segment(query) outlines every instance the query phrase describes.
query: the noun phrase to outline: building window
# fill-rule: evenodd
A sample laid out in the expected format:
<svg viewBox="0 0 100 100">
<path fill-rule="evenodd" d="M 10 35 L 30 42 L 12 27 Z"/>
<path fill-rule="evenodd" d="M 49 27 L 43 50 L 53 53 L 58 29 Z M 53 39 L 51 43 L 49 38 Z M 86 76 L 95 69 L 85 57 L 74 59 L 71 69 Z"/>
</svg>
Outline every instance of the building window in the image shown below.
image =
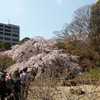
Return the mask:
<svg viewBox="0 0 100 100">
<path fill-rule="evenodd" d="M 3 32 L 3 28 L 0 28 L 0 30 L 2 30 Z"/>
<path fill-rule="evenodd" d="M 5 35 L 10 36 L 12 35 L 9 33 L 5 33 Z"/>
<path fill-rule="evenodd" d="M 6 32 L 11 32 L 11 30 L 5 29 Z"/>
<path fill-rule="evenodd" d="M 18 42 L 20 40 L 16 39 L 12 39 L 12 41 Z"/>
<path fill-rule="evenodd" d="M 5 26 L 5 28 L 11 29 L 11 27 L 9 26 Z"/>
<path fill-rule="evenodd" d="M 19 31 L 13 30 L 13 32 L 19 34 Z"/>
<path fill-rule="evenodd" d="M 7 40 L 11 40 L 11 38 L 6 38 L 6 37 L 3 39 Z"/>
<path fill-rule="evenodd" d="M 19 28 L 13 27 L 13 30 L 19 30 Z"/>
<path fill-rule="evenodd" d="M 3 32 L 0 32 L 1 35 L 3 35 Z"/>
<path fill-rule="evenodd" d="M 3 37 L 0 37 L 1 40 L 3 40 Z"/>
<path fill-rule="evenodd" d="M 16 34 L 12 34 L 12 36 L 17 37 L 19 36 Z"/>
<path fill-rule="evenodd" d="M 0 27 L 3 27 L 3 25 L 0 25 Z"/>
</svg>

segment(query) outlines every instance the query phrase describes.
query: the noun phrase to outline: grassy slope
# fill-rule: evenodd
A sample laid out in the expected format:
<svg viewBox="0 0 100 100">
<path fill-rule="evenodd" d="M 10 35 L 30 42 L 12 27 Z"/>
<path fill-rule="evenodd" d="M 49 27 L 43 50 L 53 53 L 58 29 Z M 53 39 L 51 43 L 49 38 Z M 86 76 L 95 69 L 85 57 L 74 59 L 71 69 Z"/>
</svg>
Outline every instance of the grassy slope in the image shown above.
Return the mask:
<svg viewBox="0 0 100 100">
<path fill-rule="evenodd" d="M 94 80 L 95 83 L 98 82 L 100 83 L 100 68 L 96 68 L 98 69 L 94 69 L 89 72 L 84 72 L 76 77 L 74 80 L 77 81 L 88 81 L 86 80 L 93 82 Z"/>
</svg>

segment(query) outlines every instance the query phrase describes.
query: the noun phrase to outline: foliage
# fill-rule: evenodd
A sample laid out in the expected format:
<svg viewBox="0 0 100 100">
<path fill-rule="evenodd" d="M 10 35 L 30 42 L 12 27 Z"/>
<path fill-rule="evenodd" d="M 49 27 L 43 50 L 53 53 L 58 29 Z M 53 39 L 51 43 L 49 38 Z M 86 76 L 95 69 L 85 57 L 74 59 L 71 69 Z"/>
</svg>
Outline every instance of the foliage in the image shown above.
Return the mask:
<svg viewBox="0 0 100 100">
<path fill-rule="evenodd" d="M 4 42 L 0 42 L 0 50 L 3 50 L 4 48 Z"/>
<path fill-rule="evenodd" d="M 30 40 L 30 38 L 28 37 L 26 37 L 20 41 L 19 44 L 21 44 L 25 42 L 26 41 Z"/>
<path fill-rule="evenodd" d="M 91 70 L 88 74 L 87 72 L 87 77 L 90 77 L 92 79 L 99 79 L 100 77 L 100 68 L 95 69 Z"/>
<path fill-rule="evenodd" d="M 66 49 L 65 46 L 65 45 L 62 41 L 62 43 L 57 42 L 59 43 L 57 43 L 54 45 L 58 47 L 58 49 Z"/>
<path fill-rule="evenodd" d="M 94 45 L 95 49 L 95 50 L 98 54 L 100 59 L 100 0 L 97 2 L 97 3 L 92 6 L 91 14 L 90 21 L 90 25 L 91 31 L 89 36 L 93 45 Z"/>
<path fill-rule="evenodd" d="M 3 71 L 7 69 L 9 67 L 15 63 L 15 61 L 13 60 L 11 60 L 13 59 L 7 56 L 0 56 L 0 70 Z"/>
<path fill-rule="evenodd" d="M 100 33 L 100 1 L 97 2 L 97 3 L 92 6 L 91 14 L 90 21 L 90 25 L 93 31 L 94 29 L 97 35 L 98 34 Z"/>
<path fill-rule="evenodd" d="M 0 51 L 9 50 L 11 46 L 11 44 L 6 42 L 0 42 Z"/>
<path fill-rule="evenodd" d="M 100 25 L 99 26 L 100 22 L 100 16 L 97 14 L 100 14 L 99 12 L 100 8 L 99 1 L 98 0 L 97 4 L 91 5 L 87 5 L 80 8 L 76 10 L 74 14 L 74 18 L 72 22 L 71 23 L 66 25 L 64 30 L 60 32 L 58 32 L 58 39 L 61 38 L 63 38 L 63 42 L 62 43 L 58 43 L 58 49 L 60 46 L 60 50 L 62 48 L 63 50 L 63 47 L 66 51 L 67 52 L 72 54 L 77 55 L 81 58 L 80 59 L 79 63 L 81 67 L 84 70 L 82 71 L 86 70 L 90 70 L 94 68 L 95 67 L 96 67 L 100 66 L 100 65 L 99 61 L 98 61 L 100 57 L 99 56 L 100 48 L 99 50 L 100 46 L 100 36 L 99 34 L 95 34 L 97 30 L 97 29 Z M 96 27 L 96 31 L 94 30 Z M 97 17 L 98 15 L 98 19 Z M 100 29 L 99 30 L 100 32 Z M 56 33 L 57 35 L 57 32 Z"/>
<path fill-rule="evenodd" d="M 7 50 L 9 50 L 11 46 L 11 44 L 7 42 L 4 43 L 4 48 Z"/>
<path fill-rule="evenodd" d="M 20 71 L 21 70 L 26 67 L 35 67 L 41 69 L 38 72 L 39 74 L 44 66 L 48 68 L 48 66 L 52 66 L 50 65 L 55 64 L 54 67 L 56 67 L 56 70 L 55 71 L 62 71 L 63 69 L 67 69 L 68 67 L 73 70 L 73 69 L 78 70 L 80 69 L 79 65 L 77 63 L 77 56 L 69 55 L 71 54 L 66 54 L 64 50 L 58 50 L 58 48 L 54 45 L 57 43 L 55 39 L 51 39 L 37 38 L 33 38 L 35 39 L 31 39 L 25 43 L 24 43 L 21 45 L 16 45 L 12 47 L 12 49 L 1 54 L 3 55 L 7 55 L 13 58 L 16 62 L 16 64 L 15 64 L 8 69 L 9 71 L 10 72 L 14 72 L 18 67 Z M 59 72 L 61 73 L 63 72 Z"/>
<path fill-rule="evenodd" d="M 88 80 L 93 81 L 94 80 L 98 81 L 98 80 L 100 77 L 100 68 L 94 68 L 96 69 L 92 69 L 92 70 L 88 72 L 86 71 L 82 73 L 80 74 L 82 75 L 78 75 L 74 80 L 80 81 L 78 80 L 82 81 L 85 80 L 83 81 L 87 80 L 86 81 Z"/>
</svg>

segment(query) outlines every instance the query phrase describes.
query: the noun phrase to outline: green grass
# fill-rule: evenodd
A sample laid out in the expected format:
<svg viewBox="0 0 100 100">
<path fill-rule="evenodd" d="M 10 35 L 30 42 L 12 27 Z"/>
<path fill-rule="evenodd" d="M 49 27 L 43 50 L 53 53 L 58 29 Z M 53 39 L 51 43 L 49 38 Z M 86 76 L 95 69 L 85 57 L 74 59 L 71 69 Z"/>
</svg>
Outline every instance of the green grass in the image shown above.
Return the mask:
<svg viewBox="0 0 100 100">
<path fill-rule="evenodd" d="M 96 79 L 100 78 L 100 68 L 99 68 L 92 70 L 88 73 L 87 73 L 86 77 L 87 75 L 87 79 L 89 77 L 92 79 Z"/>
<path fill-rule="evenodd" d="M 83 73 L 79 75 L 74 78 L 75 81 L 86 80 L 99 80 L 100 78 L 100 68 L 95 68 L 97 69 L 94 69 L 89 72 L 83 72 Z"/>
</svg>

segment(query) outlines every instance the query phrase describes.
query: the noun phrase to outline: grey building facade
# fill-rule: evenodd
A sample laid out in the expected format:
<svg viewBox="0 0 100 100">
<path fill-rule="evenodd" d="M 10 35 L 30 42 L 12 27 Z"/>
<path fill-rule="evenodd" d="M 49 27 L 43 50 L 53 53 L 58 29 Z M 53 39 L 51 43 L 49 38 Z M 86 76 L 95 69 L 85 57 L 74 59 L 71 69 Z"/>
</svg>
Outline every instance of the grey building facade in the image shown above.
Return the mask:
<svg viewBox="0 0 100 100">
<path fill-rule="evenodd" d="M 0 23 L 0 41 L 5 42 L 7 42 L 11 44 L 12 45 L 14 45 L 18 43 L 20 38 L 20 27 L 16 25 L 10 24 L 6 24 Z"/>
</svg>

